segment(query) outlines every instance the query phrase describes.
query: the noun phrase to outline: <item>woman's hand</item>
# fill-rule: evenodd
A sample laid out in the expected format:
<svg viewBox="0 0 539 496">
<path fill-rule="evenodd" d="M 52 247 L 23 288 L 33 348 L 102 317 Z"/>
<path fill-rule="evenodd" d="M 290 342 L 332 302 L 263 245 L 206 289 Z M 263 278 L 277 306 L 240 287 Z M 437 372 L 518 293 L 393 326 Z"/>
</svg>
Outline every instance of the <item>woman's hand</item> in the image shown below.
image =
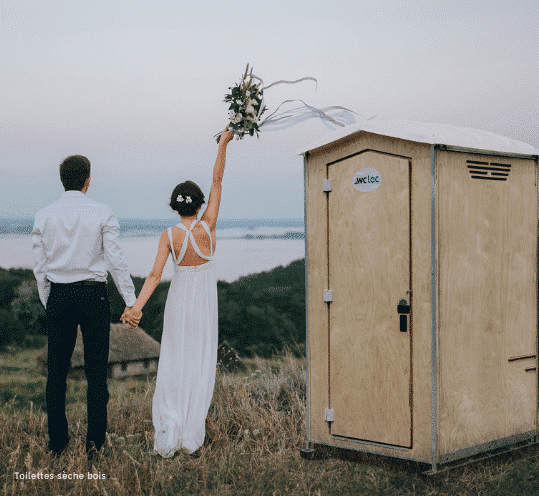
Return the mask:
<svg viewBox="0 0 539 496">
<path fill-rule="evenodd" d="M 142 312 L 135 310 L 131 307 L 126 307 L 123 314 L 122 313 L 121 319 L 122 323 L 128 323 L 131 329 L 133 329 L 137 327 L 140 321 L 142 316 Z"/>
<path fill-rule="evenodd" d="M 229 144 L 227 143 L 233 139 L 234 135 L 228 128 L 228 125 L 223 132 L 220 139 L 219 145 L 227 146 L 225 145 Z"/>
</svg>

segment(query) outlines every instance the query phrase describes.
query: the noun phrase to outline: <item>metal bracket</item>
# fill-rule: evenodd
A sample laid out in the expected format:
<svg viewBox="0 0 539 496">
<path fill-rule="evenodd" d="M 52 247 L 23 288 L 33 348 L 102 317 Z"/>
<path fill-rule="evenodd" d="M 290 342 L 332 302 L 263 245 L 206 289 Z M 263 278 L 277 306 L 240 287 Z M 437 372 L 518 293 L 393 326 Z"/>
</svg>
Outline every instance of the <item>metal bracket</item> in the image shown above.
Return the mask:
<svg viewBox="0 0 539 496">
<path fill-rule="evenodd" d="M 332 190 L 332 186 L 331 179 L 324 179 L 323 181 L 323 185 L 322 187 L 324 192 L 329 192 Z"/>
<path fill-rule="evenodd" d="M 328 422 L 333 422 L 334 420 L 334 410 L 332 409 L 325 409 L 324 414 L 324 420 Z"/>
<path fill-rule="evenodd" d="M 324 290 L 324 302 L 332 302 L 333 300 L 333 291 L 331 290 Z"/>
</svg>

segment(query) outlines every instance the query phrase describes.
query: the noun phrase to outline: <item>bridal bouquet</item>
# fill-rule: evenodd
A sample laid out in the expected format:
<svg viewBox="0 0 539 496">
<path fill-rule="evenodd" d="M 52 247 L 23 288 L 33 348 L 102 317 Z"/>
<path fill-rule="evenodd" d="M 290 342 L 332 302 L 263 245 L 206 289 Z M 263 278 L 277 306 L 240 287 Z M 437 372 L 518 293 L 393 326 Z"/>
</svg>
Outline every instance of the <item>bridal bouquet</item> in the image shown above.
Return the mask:
<svg viewBox="0 0 539 496">
<path fill-rule="evenodd" d="M 260 117 L 266 109 L 263 105 L 263 89 L 260 88 L 262 81 L 257 77 L 252 75 L 252 68 L 249 73 L 249 64 L 247 64 L 247 68 L 240 82 L 233 87 L 228 88 L 232 91 L 225 95 L 224 101 L 230 103 L 228 116 L 230 120 L 228 128 L 235 135 L 237 139 L 241 139 L 247 134 L 252 136 L 256 133 L 258 137 L 259 129 L 258 122 Z M 216 141 L 219 143 L 222 132 L 216 135 Z M 255 84 L 254 79 L 260 80 L 259 84 Z"/>
<path fill-rule="evenodd" d="M 268 127 L 272 124 L 274 128 L 285 128 L 312 117 L 318 117 L 335 125 L 342 126 L 355 122 L 348 109 L 336 106 L 319 109 L 310 106 L 299 100 L 304 106 L 276 115 L 276 113 L 282 105 L 297 100 L 287 100 L 279 105 L 275 112 L 261 122 L 260 118 L 266 110 L 263 95 L 264 90 L 281 83 L 293 84 L 306 80 L 317 80 L 312 77 L 305 77 L 295 81 L 277 81 L 265 87 L 261 87 L 263 83 L 262 79 L 252 74 L 252 68 L 250 72 L 248 63 L 245 72 L 239 83 L 233 87 L 229 87 L 230 93 L 226 94 L 224 101 L 229 103 L 228 115 L 230 122 L 227 127 L 238 139 L 242 139 L 245 135 L 253 136 L 256 132 L 257 138 L 262 126 Z M 330 117 L 327 112 L 336 110 L 340 111 L 339 117 L 335 118 Z M 216 135 L 216 142 L 219 143 L 222 132 Z M 280 121 L 276 127 L 275 124 Z"/>
</svg>

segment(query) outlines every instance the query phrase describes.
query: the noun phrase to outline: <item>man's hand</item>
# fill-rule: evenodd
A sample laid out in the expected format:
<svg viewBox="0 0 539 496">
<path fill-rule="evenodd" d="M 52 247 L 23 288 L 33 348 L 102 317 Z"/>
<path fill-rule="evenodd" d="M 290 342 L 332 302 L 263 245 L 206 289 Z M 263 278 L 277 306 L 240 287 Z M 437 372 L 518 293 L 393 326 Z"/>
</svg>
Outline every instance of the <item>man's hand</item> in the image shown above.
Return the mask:
<svg viewBox="0 0 539 496">
<path fill-rule="evenodd" d="M 132 329 L 136 328 L 141 320 L 142 314 L 141 310 L 135 310 L 131 307 L 126 307 L 121 317 L 122 324 L 127 322 Z"/>
</svg>

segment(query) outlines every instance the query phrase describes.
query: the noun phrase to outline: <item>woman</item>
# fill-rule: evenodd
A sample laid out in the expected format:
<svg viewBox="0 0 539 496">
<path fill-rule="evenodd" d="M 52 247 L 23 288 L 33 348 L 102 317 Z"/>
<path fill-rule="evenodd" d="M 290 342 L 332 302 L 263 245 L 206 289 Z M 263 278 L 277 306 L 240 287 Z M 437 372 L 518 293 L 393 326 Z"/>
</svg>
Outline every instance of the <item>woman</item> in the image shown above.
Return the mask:
<svg viewBox="0 0 539 496">
<path fill-rule="evenodd" d="M 136 327 L 143 307 L 161 280 L 163 269 L 170 253 L 174 261 L 174 275 L 166 301 L 160 357 L 152 408 L 153 423 L 155 428 L 154 449 L 164 457 L 169 458 L 181 447 L 192 453 L 203 445 L 205 434 L 205 421 L 213 393 L 217 355 L 218 334 L 217 291 L 212 259 L 216 244 L 216 225 L 221 195 L 221 185 L 225 164 L 227 143 L 234 137 L 230 131 L 225 130 L 220 141 L 207 208 L 199 222 L 197 218 L 201 205 L 205 202 L 203 193 L 197 185 L 189 181 L 179 184 L 172 193 L 170 205 L 181 217 L 181 223 L 162 232 L 155 264 L 132 308 L 122 315 L 122 321 Z"/>
</svg>

